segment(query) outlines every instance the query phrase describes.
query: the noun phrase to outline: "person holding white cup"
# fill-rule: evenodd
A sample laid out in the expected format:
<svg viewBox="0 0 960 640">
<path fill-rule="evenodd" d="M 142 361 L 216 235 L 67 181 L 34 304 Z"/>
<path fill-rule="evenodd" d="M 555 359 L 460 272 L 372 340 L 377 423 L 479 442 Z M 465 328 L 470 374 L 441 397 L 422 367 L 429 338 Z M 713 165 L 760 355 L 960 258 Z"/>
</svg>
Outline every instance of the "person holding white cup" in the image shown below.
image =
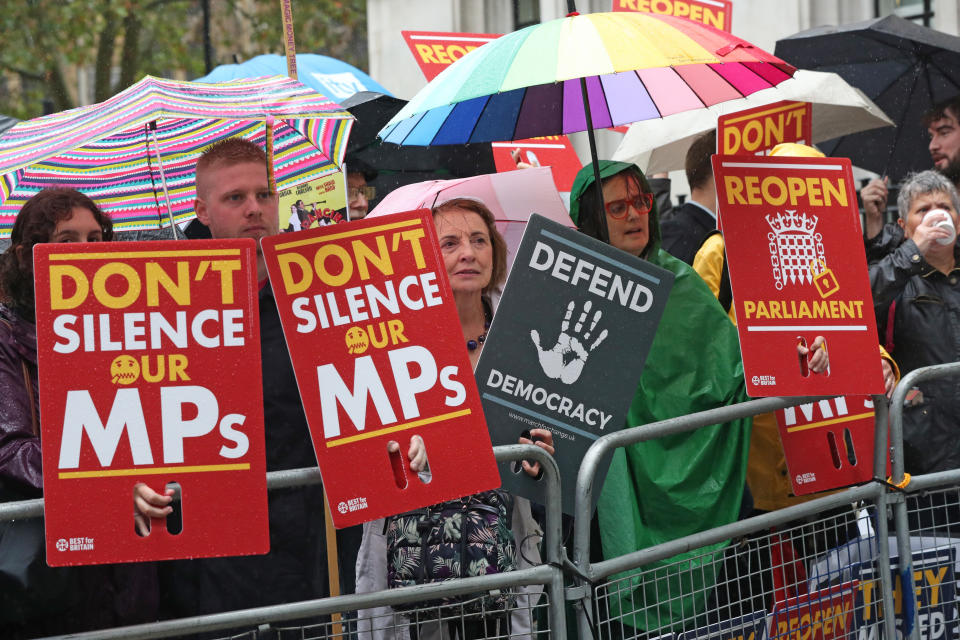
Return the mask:
<svg viewBox="0 0 960 640">
<path fill-rule="evenodd" d="M 905 241 L 870 268 L 870 279 L 879 331 L 892 345 L 891 352 L 903 375 L 921 367 L 958 361 L 960 353 L 960 263 L 957 259 L 957 224 L 960 199 L 952 182 L 939 172 L 930 170 L 907 176 L 898 195 L 899 225 L 904 231 Z M 920 474 L 960 468 L 960 438 L 956 437 L 960 423 L 960 394 L 956 393 L 956 378 L 922 381 L 908 396 L 909 400 L 903 410 L 905 467 L 910 474 Z"/>
</svg>

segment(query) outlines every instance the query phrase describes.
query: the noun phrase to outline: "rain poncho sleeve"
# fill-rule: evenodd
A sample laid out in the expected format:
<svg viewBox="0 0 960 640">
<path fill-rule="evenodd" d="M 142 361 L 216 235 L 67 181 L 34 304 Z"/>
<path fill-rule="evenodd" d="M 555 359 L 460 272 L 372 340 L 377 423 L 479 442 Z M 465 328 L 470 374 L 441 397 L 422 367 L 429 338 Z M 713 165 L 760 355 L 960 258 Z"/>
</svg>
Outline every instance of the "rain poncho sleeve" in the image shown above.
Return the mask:
<svg viewBox="0 0 960 640">
<path fill-rule="evenodd" d="M 597 511 L 604 558 L 612 558 L 737 520 L 745 485 L 751 421 L 744 418 L 617 449 L 601 492 Z M 650 241 L 643 258 L 676 274 L 675 281 L 628 414 L 627 427 L 634 427 L 747 400 L 737 332 L 703 280 L 688 266 L 661 250 L 657 207 L 650 214 Z M 631 583 L 611 590 L 610 613 L 627 624 L 650 631 L 667 632 L 671 625 L 704 612 L 714 579 L 712 569 L 715 552 L 722 550 L 726 542 L 693 551 L 615 578 L 630 576 Z M 626 169 L 635 171 L 648 191 L 643 174 L 633 165 L 601 160 L 600 171 L 603 179 Z M 579 174 L 570 197 L 575 203 L 593 180 L 592 166 L 586 166 Z M 571 215 L 577 222 L 578 202 L 571 207 Z M 656 579 L 647 571 L 656 568 Z"/>
</svg>

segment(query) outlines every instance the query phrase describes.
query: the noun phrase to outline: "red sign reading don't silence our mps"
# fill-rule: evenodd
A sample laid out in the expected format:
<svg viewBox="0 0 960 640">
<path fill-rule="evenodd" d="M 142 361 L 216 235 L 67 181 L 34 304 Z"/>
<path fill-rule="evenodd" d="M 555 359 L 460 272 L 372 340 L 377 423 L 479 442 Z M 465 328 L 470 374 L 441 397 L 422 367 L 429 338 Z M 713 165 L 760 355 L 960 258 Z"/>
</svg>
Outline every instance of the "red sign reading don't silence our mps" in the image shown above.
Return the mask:
<svg viewBox="0 0 960 640">
<path fill-rule="evenodd" d="M 265 238 L 262 246 L 335 526 L 340 528 L 498 487 L 501 482 L 430 211 L 420 210 Z M 428 478 L 411 473 L 406 456 L 414 435 L 422 436 L 432 476 Z M 398 441 L 401 454 L 390 456 L 388 442 Z"/>
<path fill-rule="evenodd" d="M 34 254 L 47 561 L 52 566 L 267 553 L 269 547 L 255 244 L 249 240 L 140 242 L 36 245 Z M 161 495 L 167 487 L 179 489 L 179 518 L 155 519 L 148 537 L 135 534 L 133 493 L 136 483 L 145 483 Z"/>
</svg>

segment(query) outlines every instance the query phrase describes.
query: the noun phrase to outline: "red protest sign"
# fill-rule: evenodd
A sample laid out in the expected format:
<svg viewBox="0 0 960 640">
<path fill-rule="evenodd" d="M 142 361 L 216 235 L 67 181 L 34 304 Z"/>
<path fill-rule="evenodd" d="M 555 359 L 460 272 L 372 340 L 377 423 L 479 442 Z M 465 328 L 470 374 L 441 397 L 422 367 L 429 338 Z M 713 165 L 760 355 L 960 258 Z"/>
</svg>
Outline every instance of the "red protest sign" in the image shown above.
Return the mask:
<svg viewBox="0 0 960 640">
<path fill-rule="evenodd" d="M 582 165 L 567 136 L 554 135 L 509 142 L 492 142 L 494 162 L 497 172 L 512 171 L 518 169 L 517 162 L 524 162 L 533 166 L 550 166 L 553 173 L 555 184 L 559 192 L 569 192 L 575 177 Z M 499 34 L 424 32 L 402 31 L 403 36 L 426 78 L 430 81 L 443 70 L 471 50 L 499 37 Z M 515 149 L 520 153 L 516 161 L 512 155 Z"/>
<path fill-rule="evenodd" d="M 732 4 L 730 0 L 613 0 L 613 11 L 634 11 L 669 15 L 686 18 L 731 33 L 732 23 Z"/>
<path fill-rule="evenodd" d="M 430 211 L 421 210 L 262 239 L 262 246 L 335 526 L 340 528 L 497 487 L 500 479 Z M 413 435 L 422 436 L 433 478 L 428 482 L 409 472 L 409 467 L 387 453 L 388 441 L 398 441 L 404 462 Z"/>
<path fill-rule="evenodd" d="M 853 635 L 855 593 L 859 584 L 856 580 L 776 602 L 772 616 L 768 636 L 772 640 L 839 640 Z M 782 573 L 779 568 L 775 568 L 773 574 Z"/>
<path fill-rule="evenodd" d="M 849 159 L 776 157 L 727 157 L 714 155 L 713 164 L 748 392 L 752 396 L 881 394 L 884 388 L 881 364 L 851 166 Z M 829 371 L 819 374 L 811 373 L 796 351 L 799 340 L 812 346 L 817 336 L 824 336 L 829 355 Z"/>
<path fill-rule="evenodd" d="M 36 245 L 34 253 L 47 555 L 50 566 L 267 553 L 269 547 L 255 244 L 249 240 L 146 242 Z M 159 493 L 174 483 L 180 487 L 182 531 L 169 519 L 155 519 L 149 536 L 139 537 L 134 530 L 133 490 L 142 481 Z"/>
<path fill-rule="evenodd" d="M 403 37 L 428 81 L 432 80 L 444 69 L 470 51 L 501 36 L 498 34 L 459 33 L 439 32 L 401 31 Z"/>
<path fill-rule="evenodd" d="M 492 142 L 494 162 L 498 173 L 517 169 L 517 162 L 513 157 L 514 149 L 518 151 L 519 161 L 535 166 L 549 166 L 552 170 L 554 181 L 559 192 L 570 192 L 574 180 L 582 165 L 567 136 L 557 135 L 509 142 Z"/>
<path fill-rule="evenodd" d="M 717 131 L 718 155 L 766 155 L 779 143 L 790 143 L 811 144 L 812 115 L 811 104 L 807 102 L 780 101 L 779 102 L 719 116 Z"/>
<path fill-rule="evenodd" d="M 794 494 L 805 495 L 851 485 L 870 480 L 873 476 L 875 423 L 873 403 L 869 396 L 842 396 L 775 411 Z"/>
</svg>

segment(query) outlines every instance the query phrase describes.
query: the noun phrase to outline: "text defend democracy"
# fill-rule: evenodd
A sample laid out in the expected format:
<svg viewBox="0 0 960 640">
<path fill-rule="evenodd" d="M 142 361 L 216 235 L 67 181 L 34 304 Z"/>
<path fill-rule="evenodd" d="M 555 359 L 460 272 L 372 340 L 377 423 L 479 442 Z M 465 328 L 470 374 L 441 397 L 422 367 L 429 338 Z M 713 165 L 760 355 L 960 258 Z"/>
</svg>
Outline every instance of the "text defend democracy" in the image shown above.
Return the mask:
<svg viewBox="0 0 960 640">
<path fill-rule="evenodd" d="M 606 300 L 613 301 L 632 311 L 643 313 L 650 309 L 654 299 L 652 291 L 647 287 L 622 275 L 594 264 L 560 249 L 555 249 L 539 240 L 535 246 L 528 264 L 533 269 L 544 272 L 557 279 L 566 282 L 575 287 L 579 286 L 584 288 L 590 293 Z"/>
<path fill-rule="evenodd" d="M 496 369 L 491 369 L 485 384 L 488 389 L 499 389 L 504 393 L 547 408 L 558 415 L 573 419 L 590 426 L 604 429 L 612 416 L 599 409 L 586 407 L 583 403 L 579 403 L 557 393 L 548 391 L 531 383 L 526 383 L 517 377 L 505 374 Z"/>
</svg>

